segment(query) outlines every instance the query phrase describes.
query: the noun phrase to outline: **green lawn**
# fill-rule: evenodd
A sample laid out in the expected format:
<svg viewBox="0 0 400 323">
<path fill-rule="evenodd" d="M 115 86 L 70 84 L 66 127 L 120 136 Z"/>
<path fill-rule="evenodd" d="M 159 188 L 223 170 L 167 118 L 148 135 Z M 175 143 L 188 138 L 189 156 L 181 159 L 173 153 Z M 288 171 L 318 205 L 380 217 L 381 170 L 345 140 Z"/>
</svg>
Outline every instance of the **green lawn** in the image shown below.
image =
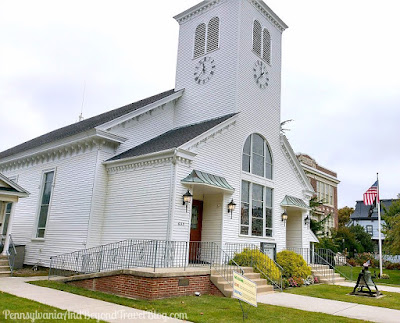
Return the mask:
<svg viewBox="0 0 400 323">
<path fill-rule="evenodd" d="M 53 288 L 77 294 L 143 310 L 154 311 L 158 313 L 187 313 L 187 320 L 195 322 L 242 322 L 242 313 L 238 301 L 230 298 L 225 298 L 208 295 L 203 295 L 199 297 L 191 296 L 174 298 L 152 301 L 130 299 L 104 293 L 91 291 L 81 288 L 54 281 L 36 281 L 30 283 L 41 286 Z M 357 320 L 320 313 L 309 312 L 288 308 L 261 304 L 256 308 L 244 304 L 245 311 L 249 313 L 246 322 L 265 322 L 267 321 L 280 322 L 353 322 Z"/>
<path fill-rule="evenodd" d="M 382 279 L 374 278 L 374 282 L 377 284 L 385 284 L 400 285 L 400 270 L 391 270 L 383 269 L 383 273 L 389 275 L 390 279 Z M 351 267 L 345 266 L 337 266 L 340 272 L 341 272 L 350 277 L 351 271 Z M 363 267 L 353 267 L 353 280 L 357 280 L 358 275 L 361 271 Z M 370 268 L 370 271 L 372 275 L 373 275 L 375 271 L 377 276 L 379 273 L 379 268 Z"/>
<path fill-rule="evenodd" d="M 396 293 L 382 292 L 385 296 L 379 299 L 360 296 L 346 295 L 354 290 L 352 287 L 336 286 L 332 285 L 318 284 L 312 286 L 297 288 L 293 288 L 285 290 L 285 292 L 301 295 L 322 298 L 368 305 L 388 308 L 400 310 L 400 293 Z"/>
<path fill-rule="evenodd" d="M 39 322 L 45 323 L 50 322 L 60 322 L 64 321 L 64 317 L 60 315 L 68 315 L 66 317 L 68 322 L 97 322 L 96 320 L 83 317 L 80 320 L 79 317 L 74 317 L 78 319 L 72 319 L 71 313 L 64 310 L 59 309 L 49 306 L 33 301 L 23 298 L 18 297 L 4 292 L 0 292 L 0 322 L 25 322 L 29 323 L 33 322 L 33 317 L 32 315 L 35 315 L 36 311 L 45 315 L 59 315 L 61 316 L 53 317 L 55 319 L 36 319 L 34 322 L 40 323 Z M 16 313 L 25 313 L 25 320 L 24 317 L 12 317 L 12 315 L 21 315 Z M 28 315 L 31 315 L 29 318 Z"/>
</svg>

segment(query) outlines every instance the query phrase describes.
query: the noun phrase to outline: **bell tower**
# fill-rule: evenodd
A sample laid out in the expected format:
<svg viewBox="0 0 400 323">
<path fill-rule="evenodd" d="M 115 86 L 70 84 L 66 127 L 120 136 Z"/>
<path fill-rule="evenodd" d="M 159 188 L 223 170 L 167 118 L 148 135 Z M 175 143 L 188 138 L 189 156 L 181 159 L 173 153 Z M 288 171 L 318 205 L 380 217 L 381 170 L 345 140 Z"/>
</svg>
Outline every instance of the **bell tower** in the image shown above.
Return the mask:
<svg viewBox="0 0 400 323">
<path fill-rule="evenodd" d="M 175 118 L 175 127 L 195 123 L 233 113 L 250 113 L 256 116 L 268 103 L 276 116 L 279 124 L 280 114 L 280 63 L 281 37 L 283 30 L 287 27 L 262 0 L 213 0 L 202 2 L 174 17 L 180 26 L 175 90 L 185 89 L 185 93 L 177 104 Z"/>
</svg>

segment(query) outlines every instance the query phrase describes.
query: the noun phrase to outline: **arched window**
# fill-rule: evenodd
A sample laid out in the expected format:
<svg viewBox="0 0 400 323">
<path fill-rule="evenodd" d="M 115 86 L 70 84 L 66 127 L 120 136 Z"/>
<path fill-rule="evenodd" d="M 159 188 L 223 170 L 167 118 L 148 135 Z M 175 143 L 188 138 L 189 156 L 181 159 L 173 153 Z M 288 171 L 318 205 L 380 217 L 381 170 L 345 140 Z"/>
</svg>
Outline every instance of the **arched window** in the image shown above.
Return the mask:
<svg viewBox="0 0 400 323">
<path fill-rule="evenodd" d="M 195 35 L 194 54 L 194 58 L 197 58 L 204 55 L 205 54 L 205 50 L 206 30 L 206 25 L 207 24 L 203 23 L 199 25 L 198 25 L 195 31 Z"/>
<path fill-rule="evenodd" d="M 247 139 L 244 146 L 242 160 L 242 170 L 250 173 L 270 179 L 272 179 L 272 160 L 270 151 L 267 142 L 258 134 L 251 134 Z"/>
<path fill-rule="evenodd" d="M 219 45 L 219 17 L 215 17 L 210 20 L 208 24 L 207 39 L 207 52 L 210 52 L 216 49 L 218 49 Z"/>
<path fill-rule="evenodd" d="M 253 26 L 253 51 L 258 55 L 261 57 L 261 38 L 262 28 L 260 23 L 256 20 L 255 19 Z"/>
<path fill-rule="evenodd" d="M 271 62 L 271 37 L 269 31 L 265 28 L 264 27 L 263 34 L 263 58 L 269 65 Z"/>
<path fill-rule="evenodd" d="M 273 189 L 263 185 L 268 185 L 265 181 L 254 178 L 250 180 L 242 180 L 241 193 L 241 212 L 240 235 L 263 237 L 272 237 L 273 233 Z M 264 177 L 268 179 L 272 179 L 272 160 L 270 150 L 266 141 L 258 134 L 252 134 L 247 139 L 244 145 L 242 159 L 242 171 L 250 173 Z"/>
</svg>

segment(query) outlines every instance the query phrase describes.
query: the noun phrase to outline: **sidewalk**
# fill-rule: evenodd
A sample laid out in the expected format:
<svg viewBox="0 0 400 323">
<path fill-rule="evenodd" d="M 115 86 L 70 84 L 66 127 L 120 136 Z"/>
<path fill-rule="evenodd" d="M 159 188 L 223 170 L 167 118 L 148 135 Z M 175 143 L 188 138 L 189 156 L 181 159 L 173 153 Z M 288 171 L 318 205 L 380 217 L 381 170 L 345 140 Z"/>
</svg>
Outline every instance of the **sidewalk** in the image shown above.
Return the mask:
<svg viewBox="0 0 400 323">
<path fill-rule="evenodd" d="M 377 285 L 378 290 L 382 292 L 383 291 L 396 293 L 400 293 L 400 287 L 396 287 L 383 285 Z M 354 287 L 356 283 L 354 282 L 341 282 L 339 283 L 335 283 L 335 285 L 338 285 L 348 287 Z M 400 322 L 400 319 L 399 320 Z"/>
<path fill-rule="evenodd" d="M 96 319 L 100 319 L 104 321 L 116 323 L 131 321 L 144 322 L 155 322 L 159 323 L 163 322 L 174 323 L 183 322 L 179 320 L 165 317 L 155 317 L 154 313 L 144 311 L 103 301 L 77 295 L 61 291 L 29 284 L 25 281 L 30 281 L 44 279 L 48 277 L 29 277 L 25 278 L 9 277 L 2 277 L 0 280 L 0 290 L 10 294 L 32 300 L 61 309 L 76 313 L 83 314 Z"/>
<path fill-rule="evenodd" d="M 323 313 L 351 318 L 375 322 L 390 323 L 396 323 L 400 322 L 400 310 L 389 309 L 381 307 L 370 306 L 358 304 L 339 301 L 318 298 L 287 293 L 275 293 L 260 296 L 257 300 L 260 303 L 288 307 L 307 311 Z"/>
</svg>

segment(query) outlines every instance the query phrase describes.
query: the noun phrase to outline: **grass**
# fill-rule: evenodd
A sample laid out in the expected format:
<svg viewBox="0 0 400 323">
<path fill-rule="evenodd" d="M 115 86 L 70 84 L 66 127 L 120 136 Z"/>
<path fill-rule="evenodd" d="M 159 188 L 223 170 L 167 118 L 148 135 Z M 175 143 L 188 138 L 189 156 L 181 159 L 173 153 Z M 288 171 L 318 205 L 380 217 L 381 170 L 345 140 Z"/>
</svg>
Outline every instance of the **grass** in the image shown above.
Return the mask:
<svg viewBox="0 0 400 323">
<path fill-rule="evenodd" d="M 314 297 L 335 300 L 354 303 L 388 308 L 400 310 L 400 293 L 396 293 L 382 292 L 385 296 L 379 299 L 367 297 L 360 296 L 346 295 L 354 290 L 352 287 L 336 286 L 332 285 L 318 284 L 312 286 L 297 288 L 292 288 L 285 291 L 286 292 L 294 294 Z"/>
<path fill-rule="evenodd" d="M 54 317 L 54 319 L 37 319 L 34 321 L 38 323 L 43 322 L 43 323 L 52 322 L 59 322 L 63 321 L 64 314 L 68 315 L 69 312 L 49 306 L 33 301 L 23 298 L 18 297 L 4 292 L 0 292 L 0 322 L 10 321 L 11 322 L 25 322 L 29 323 L 33 322 L 32 317 L 36 313 L 48 313 L 44 315 L 60 315 L 59 320 L 58 317 Z M 68 319 L 67 322 L 97 322 L 96 320 L 83 317 L 80 319 Z M 26 315 L 31 315 L 31 318 L 27 317 L 27 319 L 22 319 L 22 317 L 14 317 L 14 318 L 10 315 L 21 315 L 16 313 L 26 313 Z"/>
<path fill-rule="evenodd" d="M 187 313 L 187 320 L 194 322 L 242 322 L 242 313 L 237 300 L 229 298 L 225 298 L 208 295 L 179 297 L 152 301 L 130 299 L 100 292 L 96 292 L 54 281 L 36 281 L 31 283 L 39 286 L 52 288 L 113 303 L 144 310 L 160 313 Z M 303 311 L 294 309 L 262 304 L 259 304 L 257 308 L 244 304 L 245 311 L 249 314 L 245 322 L 264 322 L 270 320 L 274 322 L 342 322 L 353 322 L 358 320 L 348 318 L 320 313 Z"/>
<path fill-rule="evenodd" d="M 400 270 L 393 270 L 383 269 L 383 273 L 389 275 L 390 279 L 383 279 L 373 278 L 374 282 L 377 284 L 385 284 L 400 285 Z M 340 272 L 341 272 L 346 275 L 350 278 L 351 272 L 351 267 L 347 266 L 337 266 Z M 363 267 L 353 267 L 353 280 L 357 280 L 358 275 L 361 271 Z M 373 276 L 375 270 L 377 276 L 379 273 L 379 268 L 371 268 L 369 269 Z"/>
</svg>

